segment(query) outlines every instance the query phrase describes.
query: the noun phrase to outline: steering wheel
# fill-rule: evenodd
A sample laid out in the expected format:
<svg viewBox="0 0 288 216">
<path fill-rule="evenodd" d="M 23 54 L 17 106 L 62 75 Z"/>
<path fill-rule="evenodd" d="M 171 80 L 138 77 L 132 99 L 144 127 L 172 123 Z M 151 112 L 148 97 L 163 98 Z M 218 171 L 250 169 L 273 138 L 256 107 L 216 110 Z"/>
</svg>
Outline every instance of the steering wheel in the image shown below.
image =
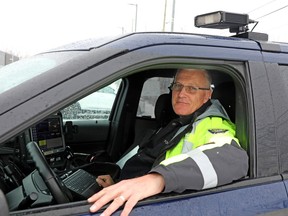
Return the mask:
<svg viewBox="0 0 288 216">
<path fill-rule="evenodd" d="M 58 204 L 64 203 L 68 203 L 70 200 L 67 193 L 65 192 L 65 188 L 64 184 L 60 181 L 59 181 L 54 172 L 50 167 L 36 142 L 30 142 L 26 146 L 32 158 L 35 163 L 37 170 L 38 170 L 40 175 L 43 179 L 51 193 L 54 198 Z"/>
</svg>

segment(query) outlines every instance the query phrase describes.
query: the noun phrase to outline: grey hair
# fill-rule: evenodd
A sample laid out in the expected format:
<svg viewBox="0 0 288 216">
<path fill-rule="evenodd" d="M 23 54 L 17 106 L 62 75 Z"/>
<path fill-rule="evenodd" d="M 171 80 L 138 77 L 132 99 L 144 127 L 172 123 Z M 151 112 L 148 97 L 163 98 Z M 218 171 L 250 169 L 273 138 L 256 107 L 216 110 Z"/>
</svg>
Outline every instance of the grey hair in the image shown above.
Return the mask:
<svg viewBox="0 0 288 216">
<path fill-rule="evenodd" d="M 178 73 L 183 70 L 189 70 L 193 71 L 194 70 L 201 71 L 203 72 L 206 79 L 208 83 L 208 86 L 211 87 L 212 87 L 212 78 L 210 74 L 207 70 L 203 69 L 191 68 L 181 68 L 177 69 L 177 71 L 174 77 L 173 83 L 174 82 L 176 78 Z"/>
</svg>

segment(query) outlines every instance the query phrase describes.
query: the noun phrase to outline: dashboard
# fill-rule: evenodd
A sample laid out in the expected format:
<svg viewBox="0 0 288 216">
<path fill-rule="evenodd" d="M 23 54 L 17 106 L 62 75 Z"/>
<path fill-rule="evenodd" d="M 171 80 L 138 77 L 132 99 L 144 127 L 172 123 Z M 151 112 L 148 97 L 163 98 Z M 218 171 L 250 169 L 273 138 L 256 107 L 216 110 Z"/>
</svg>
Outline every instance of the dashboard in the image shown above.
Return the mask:
<svg viewBox="0 0 288 216">
<path fill-rule="evenodd" d="M 21 185 L 24 178 L 35 169 L 35 165 L 31 157 L 26 148 L 26 144 L 30 142 L 36 142 L 51 167 L 57 172 L 64 171 L 67 166 L 67 161 L 71 155 L 69 147 L 66 148 L 61 115 L 53 115 L 38 123 L 13 139 L 5 143 L 5 145 L 0 147 L 0 187 L 4 193 L 6 193 Z"/>
<path fill-rule="evenodd" d="M 97 175 L 109 174 L 116 179 L 120 172 L 119 166 L 113 163 L 105 162 L 93 162 L 89 161 L 89 154 L 78 153 L 74 153 L 69 146 L 66 145 L 62 116 L 57 114 L 49 117 L 36 124 L 21 134 L 0 147 L 0 187 L 6 197 L 9 206 L 9 210 L 18 210 L 48 205 L 52 203 L 63 203 L 78 200 L 82 200 L 86 199 L 101 189 L 95 180 Z M 74 187 L 77 180 L 79 187 Z M 88 187 L 83 189 L 83 185 Z M 70 184 L 73 184 L 70 188 Z"/>
</svg>

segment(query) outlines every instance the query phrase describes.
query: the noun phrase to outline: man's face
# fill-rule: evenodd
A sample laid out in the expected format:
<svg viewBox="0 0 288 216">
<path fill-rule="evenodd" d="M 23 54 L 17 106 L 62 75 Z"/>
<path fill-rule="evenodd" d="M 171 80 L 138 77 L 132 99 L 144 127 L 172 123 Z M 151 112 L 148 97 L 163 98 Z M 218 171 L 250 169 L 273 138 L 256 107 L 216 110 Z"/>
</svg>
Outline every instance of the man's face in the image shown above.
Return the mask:
<svg viewBox="0 0 288 216">
<path fill-rule="evenodd" d="M 190 115 L 210 99 L 213 90 L 201 90 L 199 89 L 193 92 L 187 92 L 185 86 L 180 90 L 172 90 L 172 105 L 175 113 L 180 116 Z M 184 69 L 177 73 L 175 78 L 174 83 L 178 83 L 187 86 L 192 86 L 200 88 L 210 88 L 207 80 L 203 72 L 204 71 L 193 69 L 195 70 L 189 69 Z"/>
</svg>

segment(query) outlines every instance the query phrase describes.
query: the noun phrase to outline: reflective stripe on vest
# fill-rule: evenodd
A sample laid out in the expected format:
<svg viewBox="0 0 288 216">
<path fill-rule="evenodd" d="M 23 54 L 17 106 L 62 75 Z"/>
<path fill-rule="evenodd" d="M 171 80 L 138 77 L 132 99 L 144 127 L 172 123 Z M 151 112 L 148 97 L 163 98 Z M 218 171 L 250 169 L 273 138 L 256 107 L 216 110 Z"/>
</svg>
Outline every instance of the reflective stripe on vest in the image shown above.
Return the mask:
<svg viewBox="0 0 288 216">
<path fill-rule="evenodd" d="M 212 164 L 207 156 L 198 148 L 186 154 L 180 154 L 162 161 L 160 164 L 167 166 L 167 165 L 182 161 L 188 158 L 193 158 L 193 159 L 199 168 L 202 174 L 204 182 L 203 184 L 203 188 L 201 189 L 213 188 L 211 187 L 216 187 L 218 183 L 218 179 L 217 174 Z"/>
<path fill-rule="evenodd" d="M 207 117 L 194 123 L 191 133 L 187 133 L 174 148 L 166 152 L 166 159 L 160 163 L 165 166 L 182 161 L 190 157 L 196 163 L 200 170 L 202 174 L 204 182 L 203 185 L 203 189 L 214 187 L 218 185 L 218 179 L 217 174 L 211 162 L 207 156 L 203 151 L 205 150 L 214 148 L 222 146 L 226 144 L 230 144 L 233 139 L 239 144 L 238 140 L 234 137 L 235 135 L 235 125 L 228 121 L 219 117 Z"/>
</svg>

